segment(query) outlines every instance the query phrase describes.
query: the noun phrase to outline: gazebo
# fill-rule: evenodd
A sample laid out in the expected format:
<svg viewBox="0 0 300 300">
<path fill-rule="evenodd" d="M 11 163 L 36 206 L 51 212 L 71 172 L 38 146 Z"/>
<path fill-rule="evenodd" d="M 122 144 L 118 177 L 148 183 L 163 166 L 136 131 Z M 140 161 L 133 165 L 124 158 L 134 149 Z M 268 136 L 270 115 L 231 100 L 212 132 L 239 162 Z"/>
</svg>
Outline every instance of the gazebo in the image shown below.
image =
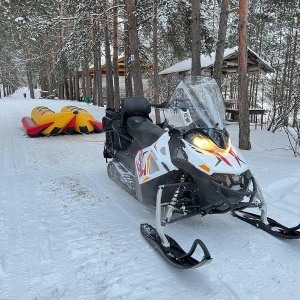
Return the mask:
<svg viewBox="0 0 300 300">
<path fill-rule="evenodd" d="M 249 48 L 247 48 L 248 62 L 247 69 L 248 67 L 248 73 L 257 73 L 261 72 L 266 73 L 271 73 L 275 71 L 268 63 L 252 50 Z M 224 53 L 222 73 L 225 75 L 236 74 L 238 69 L 238 47 L 236 47 L 225 49 Z M 191 65 L 192 59 L 188 58 L 173 65 L 159 72 L 159 75 L 165 75 L 177 73 L 182 74 L 189 74 L 191 70 Z M 201 55 L 201 67 L 203 71 L 208 71 L 212 74 L 214 66 L 215 60 L 215 52 L 210 53 L 212 54 L 206 55 Z"/>
<path fill-rule="evenodd" d="M 267 62 L 251 49 L 247 47 L 247 69 L 249 74 L 258 73 L 271 73 L 276 71 Z M 225 49 L 224 54 L 222 72 L 223 76 L 229 75 L 233 75 L 238 73 L 238 47 L 236 47 Z M 159 72 L 159 75 L 166 76 L 166 75 L 177 74 L 184 76 L 191 73 L 191 67 L 192 59 L 188 58 L 173 65 Z M 204 73 L 213 74 L 214 65 L 215 61 L 215 51 L 209 55 L 201 55 L 201 68 Z M 228 120 L 237 121 L 239 113 L 237 101 L 225 101 L 226 107 L 226 116 Z M 255 121 L 257 115 L 261 115 L 261 128 L 263 124 L 263 118 L 265 111 L 263 108 L 250 108 L 249 111 L 250 117 L 255 116 Z"/>
</svg>

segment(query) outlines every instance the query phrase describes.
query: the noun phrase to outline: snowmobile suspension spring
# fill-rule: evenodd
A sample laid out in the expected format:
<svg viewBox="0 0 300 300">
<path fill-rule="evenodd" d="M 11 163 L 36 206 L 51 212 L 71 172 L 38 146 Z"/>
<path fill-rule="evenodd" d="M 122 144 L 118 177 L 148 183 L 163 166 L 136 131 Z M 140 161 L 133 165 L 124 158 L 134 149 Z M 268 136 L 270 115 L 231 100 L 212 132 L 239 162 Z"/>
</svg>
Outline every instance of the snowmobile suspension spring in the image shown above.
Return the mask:
<svg viewBox="0 0 300 300">
<path fill-rule="evenodd" d="M 178 202 L 178 196 L 180 192 L 180 185 L 175 191 L 173 196 L 168 205 L 167 206 L 166 212 L 164 220 L 165 222 L 169 222 L 175 209 L 175 207 Z M 181 183 L 185 182 L 186 176 L 183 174 L 180 179 L 179 182 Z"/>
</svg>

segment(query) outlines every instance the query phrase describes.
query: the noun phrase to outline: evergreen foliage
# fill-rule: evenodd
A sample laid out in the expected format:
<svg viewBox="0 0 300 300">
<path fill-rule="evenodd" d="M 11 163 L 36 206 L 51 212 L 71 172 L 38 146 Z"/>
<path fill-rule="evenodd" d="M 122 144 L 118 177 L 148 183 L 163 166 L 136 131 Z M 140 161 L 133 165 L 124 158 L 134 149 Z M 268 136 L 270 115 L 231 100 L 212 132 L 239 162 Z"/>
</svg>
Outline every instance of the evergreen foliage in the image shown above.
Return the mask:
<svg viewBox="0 0 300 300">
<path fill-rule="evenodd" d="M 112 13 L 113 1 L 105 0 L 42 0 L 38 1 L 0 0 L 0 81 L 3 87 L 9 87 L 4 94 L 31 81 L 32 87 L 38 86 L 49 91 L 58 90 L 61 97 L 72 96 L 68 91 L 72 85 L 75 89 L 76 77 L 82 69 L 94 65 L 94 59 L 99 59 L 105 64 L 103 52 L 105 43 L 109 42 L 112 51 L 113 40 Z M 253 0 L 249 2 L 248 46 L 272 65 L 275 70 L 273 74 L 263 75 L 259 74 L 249 75 L 249 97 L 252 107 L 263 107 L 270 108 L 268 130 L 274 130 L 288 124 L 296 126 L 298 122 L 300 79 L 300 44 L 299 39 L 300 1 Z M 158 63 L 161 70 L 180 60 L 191 57 L 191 1 L 183 0 L 158 0 Z M 221 0 L 201 0 L 201 51 L 206 54 L 215 51 L 218 33 Z M 153 15 L 153 1 L 140 0 L 136 2 L 136 11 L 140 57 L 153 63 L 152 19 Z M 237 45 L 238 7 L 238 0 L 231 0 L 225 48 Z M 125 56 L 125 38 L 127 33 L 124 25 L 128 20 L 125 8 L 126 1 L 114 1 L 118 7 L 118 44 L 119 57 Z M 168 97 L 178 77 L 167 80 L 163 78 L 160 80 L 161 98 Z M 236 82 L 226 77 L 222 83 L 223 92 L 234 98 L 237 94 Z M 105 41 L 103 31 L 104 18 L 108 16 L 109 40 Z M 97 26 L 98 38 L 93 33 L 93 26 Z"/>
</svg>

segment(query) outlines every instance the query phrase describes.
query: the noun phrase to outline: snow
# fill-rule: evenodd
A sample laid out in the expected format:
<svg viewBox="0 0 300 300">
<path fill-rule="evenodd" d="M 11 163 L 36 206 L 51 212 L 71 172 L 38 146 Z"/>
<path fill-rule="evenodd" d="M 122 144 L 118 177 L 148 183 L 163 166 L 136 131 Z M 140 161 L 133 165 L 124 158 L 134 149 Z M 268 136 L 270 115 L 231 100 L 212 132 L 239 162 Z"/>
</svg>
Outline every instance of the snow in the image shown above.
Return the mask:
<svg viewBox="0 0 300 300">
<path fill-rule="evenodd" d="M 86 299 L 91 300 L 148 299 L 173 300 L 208 299 L 212 300 L 227 299 L 271 299 L 290 300 L 299 299 L 300 273 L 300 241 L 278 239 L 227 214 L 202 217 L 197 216 L 167 226 L 166 233 L 173 237 L 187 251 L 196 238 L 202 239 L 210 251 L 213 258 L 212 264 L 197 269 L 182 270 L 172 267 L 148 244 L 139 231 L 139 225 L 144 222 L 154 225 L 155 211 L 136 201 L 107 177 L 105 160 L 102 156 L 105 134 L 73 135 L 63 135 L 30 139 L 25 133 L 21 123 L 22 116 L 30 116 L 31 110 L 38 105 L 46 106 L 56 112 L 66 105 L 76 105 L 89 111 L 100 121 L 105 109 L 80 102 L 61 100 L 24 99 L 23 94 L 28 89 L 20 89 L 12 96 L 0 99 L 0 170 L 1 174 L 0 189 L 0 300 Z M 271 133 L 264 130 L 251 128 L 252 150 L 243 152 L 264 193 L 268 206 L 268 215 L 290 226 L 298 225 L 300 217 L 300 163 L 287 148 L 288 142 L 284 132 Z M 238 128 L 234 124 L 228 126 L 233 142 L 237 144 Z"/>
</svg>

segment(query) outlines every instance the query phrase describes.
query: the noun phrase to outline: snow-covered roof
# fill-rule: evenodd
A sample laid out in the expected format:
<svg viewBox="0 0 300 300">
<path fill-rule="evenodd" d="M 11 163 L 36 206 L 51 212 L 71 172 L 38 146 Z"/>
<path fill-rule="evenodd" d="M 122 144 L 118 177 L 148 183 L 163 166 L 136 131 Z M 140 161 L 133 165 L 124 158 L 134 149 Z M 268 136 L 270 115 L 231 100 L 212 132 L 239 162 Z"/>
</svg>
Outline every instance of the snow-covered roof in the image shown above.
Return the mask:
<svg viewBox="0 0 300 300">
<path fill-rule="evenodd" d="M 267 73 L 274 72 L 274 70 L 270 65 L 251 49 L 247 47 L 248 57 L 248 72 L 250 73 L 263 72 Z M 223 66 L 222 72 L 224 75 L 229 74 L 237 73 L 238 61 L 238 47 L 236 47 L 225 49 L 224 53 Z M 164 75 L 174 73 L 182 73 L 180 72 L 186 73 L 190 72 L 191 68 L 191 63 L 192 59 L 188 58 L 173 65 L 160 72 L 159 71 L 159 75 Z M 215 51 L 209 55 L 201 55 L 201 69 L 213 69 L 214 64 L 215 60 Z"/>
</svg>

